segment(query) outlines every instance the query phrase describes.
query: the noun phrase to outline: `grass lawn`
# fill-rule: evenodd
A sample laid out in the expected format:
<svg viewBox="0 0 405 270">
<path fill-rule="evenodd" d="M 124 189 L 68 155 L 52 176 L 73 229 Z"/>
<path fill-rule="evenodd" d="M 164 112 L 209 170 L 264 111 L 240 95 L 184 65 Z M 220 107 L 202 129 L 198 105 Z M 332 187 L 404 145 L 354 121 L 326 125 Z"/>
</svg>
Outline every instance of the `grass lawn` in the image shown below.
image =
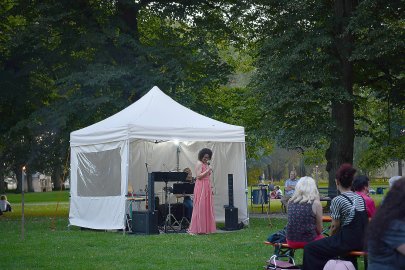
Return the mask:
<svg viewBox="0 0 405 270">
<path fill-rule="evenodd" d="M 200 236 L 192 236 L 184 234 L 146 235 L 123 235 L 122 232 L 83 231 L 75 227 L 67 228 L 67 217 L 57 217 L 56 222 L 56 230 L 51 230 L 51 217 L 30 217 L 26 218 L 25 239 L 21 240 L 21 221 L 16 218 L 3 217 L 0 220 L 0 233 L 2 237 L 0 269 L 261 269 L 272 250 L 262 244 L 269 233 L 283 227 L 286 220 L 272 220 L 273 228 L 269 227 L 267 219 L 253 219 L 249 228 L 239 231 Z"/>
</svg>

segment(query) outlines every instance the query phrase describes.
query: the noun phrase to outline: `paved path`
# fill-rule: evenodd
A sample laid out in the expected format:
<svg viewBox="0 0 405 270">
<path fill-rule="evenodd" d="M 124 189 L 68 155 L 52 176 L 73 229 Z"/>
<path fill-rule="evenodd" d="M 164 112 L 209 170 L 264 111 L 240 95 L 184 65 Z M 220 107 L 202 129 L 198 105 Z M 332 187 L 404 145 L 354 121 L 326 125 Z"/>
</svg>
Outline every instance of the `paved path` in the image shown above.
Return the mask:
<svg viewBox="0 0 405 270">
<path fill-rule="evenodd" d="M 58 202 L 24 202 L 24 205 L 30 205 L 28 206 L 37 205 L 56 205 Z M 67 205 L 70 203 L 68 202 L 59 202 L 59 206 L 60 205 Z M 21 201 L 20 203 L 16 203 L 15 205 L 21 205 Z"/>
<path fill-rule="evenodd" d="M 275 212 L 277 213 L 268 213 L 270 214 L 264 213 L 249 213 L 249 217 L 252 218 L 276 218 L 287 219 L 287 214 L 285 213 Z M 326 216 L 330 215 L 330 212 L 324 212 L 323 215 Z"/>
<path fill-rule="evenodd" d="M 286 219 L 287 218 L 287 214 L 283 213 L 268 213 L 270 214 L 264 213 L 250 213 L 249 216 L 251 218 L 282 218 Z"/>
</svg>

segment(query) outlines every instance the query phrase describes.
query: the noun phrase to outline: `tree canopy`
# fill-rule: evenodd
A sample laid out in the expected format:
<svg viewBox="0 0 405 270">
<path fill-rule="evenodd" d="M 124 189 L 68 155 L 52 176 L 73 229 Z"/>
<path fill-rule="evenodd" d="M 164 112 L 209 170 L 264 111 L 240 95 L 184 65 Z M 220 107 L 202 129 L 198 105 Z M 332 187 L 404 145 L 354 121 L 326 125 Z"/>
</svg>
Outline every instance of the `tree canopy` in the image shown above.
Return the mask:
<svg viewBox="0 0 405 270">
<path fill-rule="evenodd" d="M 384 136 L 371 126 L 379 121 L 370 114 L 365 113 L 369 94 L 381 107 L 385 103 L 389 103 L 390 113 L 403 109 L 403 100 L 404 66 L 402 54 L 404 49 L 404 31 L 401 27 L 401 12 L 400 1 L 340 1 L 328 2 L 292 1 L 258 1 L 266 4 L 269 19 L 262 30 L 257 65 L 257 74 L 253 84 L 256 93 L 260 95 L 267 112 L 263 126 L 271 123 L 274 128 L 268 131 L 269 135 L 275 137 L 278 143 L 287 148 L 302 147 L 312 147 L 321 148 L 324 142 L 330 143 L 325 154 L 328 166 L 330 186 L 334 186 L 335 170 L 344 162 L 353 163 L 353 146 L 355 134 L 371 137 L 374 144 L 384 147 Z M 395 137 L 403 142 L 403 114 L 396 115 L 402 120 L 394 121 L 402 132 L 396 133 Z M 372 111 L 385 119 L 391 114 L 381 111 Z M 396 156 L 391 148 L 390 158 Z M 391 143 L 398 146 L 392 138 Z"/>
<path fill-rule="evenodd" d="M 67 157 L 70 132 L 110 116 L 138 99 L 154 85 L 158 85 L 174 98 L 193 108 L 198 96 L 205 91 L 214 90 L 226 83 L 232 67 L 221 59 L 217 45 L 229 41 L 230 32 L 225 20 L 226 0 L 220 5 L 214 2 L 186 1 L 94 1 L 90 0 L 74 1 L 22 1 L 3 1 L 1 10 L 0 71 L 2 98 L 0 109 L 2 116 L 0 155 L 5 170 L 19 171 L 22 164 L 29 163 L 29 169 L 49 172 L 60 169 Z"/>
<path fill-rule="evenodd" d="M 29 164 L 28 169 L 57 174 L 54 177 L 56 188 L 68 157 L 70 132 L 104 119 L 139 99 L 152 85 L 157 85 L 173 98 L 192 109 L 219 120 L 246 127 L 248 157 L 259 158 L 267 155 L 278 145 L 288 149 L 302 149 L 306 163 L 323 162 L 320 152 L 324 152 L 331 184 L 337 167 L 344 162 L 353 162 L 354 137 L 364 138 L 364 149 L 356 160 L 358 166 L 373 169 L 390 160 L 404 160 L 404 47 L 403 9 L 401 1 L 376 0 L 319 2 L 296 0 L 209 1 L 117 0 L 41 1 L 7 0 L 0 3 L 0 121 L 0 175 L 9 170 L 19 173 L 23 164 Z"/>
</svg>

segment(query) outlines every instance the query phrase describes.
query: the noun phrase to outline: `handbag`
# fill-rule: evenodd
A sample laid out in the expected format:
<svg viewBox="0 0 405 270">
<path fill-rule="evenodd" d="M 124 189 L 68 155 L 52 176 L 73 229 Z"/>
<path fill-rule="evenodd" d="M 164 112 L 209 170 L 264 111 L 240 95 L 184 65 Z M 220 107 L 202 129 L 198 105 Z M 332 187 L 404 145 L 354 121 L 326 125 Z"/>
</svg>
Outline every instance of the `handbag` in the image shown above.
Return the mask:
<svg viewBox="0 0 405 270">
<path fill-rule="evenodd" d="M 273 255 L 267 262 L 267 264 L 266 269 L 273 270 L 293 269 L 298 270 L 300 269 L 300 267 L 296 265 L 294 260 L 291 256 L 285 255 Z M 278 260 L 282 257 L 290 259 L 289 260 L 289 261 Z"/>
<path fill-rule="evenodd" d="M 324 270 L 356 270 L 352 262 L 343 260 L 329 260 L 325 265 L 323 269 Z"/>
</svg>

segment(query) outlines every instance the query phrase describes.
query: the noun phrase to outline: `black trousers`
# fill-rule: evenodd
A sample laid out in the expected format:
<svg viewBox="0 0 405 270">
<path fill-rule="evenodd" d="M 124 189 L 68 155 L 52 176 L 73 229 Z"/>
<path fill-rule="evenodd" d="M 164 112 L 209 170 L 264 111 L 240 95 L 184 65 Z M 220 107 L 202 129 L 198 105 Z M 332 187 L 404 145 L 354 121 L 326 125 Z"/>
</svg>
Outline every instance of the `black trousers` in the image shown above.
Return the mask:
<svg viewBox="0 0 405 270">
<path fill-rule="evenodd" d="M 354 248 L 343 248 L 338 246 L 339 239 L 339 235 L 335 235 L 308 243 L 304 248 L 303 266 L 302 270 L 323 270 L 324 267 L 328 260 L 337 258 L 338 257 L 343 260 L 351 261 L 357 270 L 357 261 L 356 257 L 350 257 L 344 256 Z"/>
</svg>

